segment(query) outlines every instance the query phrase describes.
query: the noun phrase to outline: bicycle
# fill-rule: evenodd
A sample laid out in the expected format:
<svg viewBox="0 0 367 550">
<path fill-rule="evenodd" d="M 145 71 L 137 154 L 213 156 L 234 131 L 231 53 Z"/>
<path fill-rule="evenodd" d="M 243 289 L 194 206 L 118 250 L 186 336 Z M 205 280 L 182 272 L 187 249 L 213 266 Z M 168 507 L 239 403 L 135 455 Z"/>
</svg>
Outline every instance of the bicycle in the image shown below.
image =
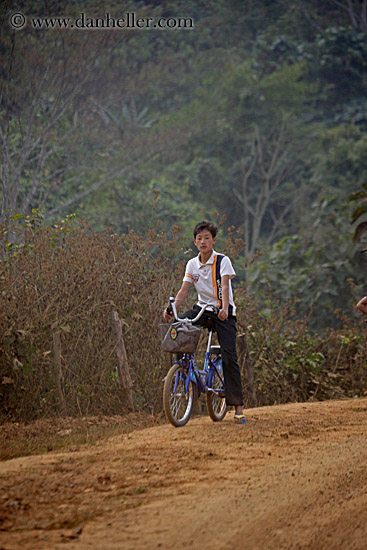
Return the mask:
<svg viewBox="0 0 367 550">
<path fill-rule="evenodd" d="M 176 360 L 168 372 L 164 380 L 163 395 L 163 403 L 166 416 L 170 423 L 176 427 L 182 427 L 188 422 L 192 415 L 195 404 L 201 393 L 206 394 L 206 405 L 209 416 L 215 422 L 221 421 L 225 417 L 227 410 L 225 398 L 224 381 L 220 346 L 212 345 L 213 331 L 212 322 L 207 327 L 209 332 L 203 369 L 199 370 L 195 361 L 194 351 L 186 351 L 181 352 L 179 348 L 174 351 L 182 356 Z M 177 325 L 183 326 L 193 326 L 201 317 L 207 309 L 218 313 L 219 309 L 207 304 L 203 306 L 197 316 L 193 319 L 180 319 L 177 314 L 174 297 L 169 299 Z M 175 334 L 176 329 L 173 324 L 171 330 Z M 197 338 L 193 345 L 193 350 L 196 348 Z M 164 328 L 168 325 L 160 325 Z M 163 334 L 166 329 L 162 329 Z"/>
</svg>

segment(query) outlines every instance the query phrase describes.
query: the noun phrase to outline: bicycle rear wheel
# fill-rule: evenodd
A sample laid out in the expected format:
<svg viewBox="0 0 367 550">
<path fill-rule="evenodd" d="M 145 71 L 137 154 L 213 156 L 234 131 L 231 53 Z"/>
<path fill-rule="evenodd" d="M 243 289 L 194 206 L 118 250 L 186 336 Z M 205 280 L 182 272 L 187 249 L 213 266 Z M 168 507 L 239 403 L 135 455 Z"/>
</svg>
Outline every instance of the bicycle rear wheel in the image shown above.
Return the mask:
<svg viewBox="0 0 367 550">
<path fill-rule="evenodd" d="M 196 386 L 192 380 L 188 381 L 188 368 L 178 363 L 171 367 L 165 379 L 163 391 L 163 403 L 166 416 L 170 423 L 176 427 L 182 427 L 188 422 L 191 417 L 193 411 L 196 393 Z"/>
<path fill-rule="evenodd" d="M 225 417 L 227 410 L 225 395 L 224 385 L 221 378 L 223 378 L 222 367 L 222 360 L 219 356 L 215 363 L 215 368 L 211 366 L 211 371 L 208 378 L 208 388 L 206 394 L 206 403 L 209 416 L 215 422 L 221 421 Z"/>
</svg>

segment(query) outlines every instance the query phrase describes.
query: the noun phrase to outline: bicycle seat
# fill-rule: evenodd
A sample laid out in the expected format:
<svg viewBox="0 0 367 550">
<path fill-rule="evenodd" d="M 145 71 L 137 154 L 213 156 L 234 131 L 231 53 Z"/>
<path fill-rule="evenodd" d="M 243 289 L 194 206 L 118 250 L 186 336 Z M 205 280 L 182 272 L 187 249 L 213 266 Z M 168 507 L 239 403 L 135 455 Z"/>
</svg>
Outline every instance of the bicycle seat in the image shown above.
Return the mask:
<svg viewBox="0 0 367 550">
<path fill-rule="evenodd" d="M 210 347 L 210 353 L 217 355 L 219 355 L 221 352 L 221 347 L 218 345 L 214 345 Z"/>
<path fill-rule="evenodd" d="M 208 330 L 209 331 L 216 332 L 216 329 L 215 324 L 211 318 L 209 317 L 206 321 L 206 327 Z"/>
</svg>

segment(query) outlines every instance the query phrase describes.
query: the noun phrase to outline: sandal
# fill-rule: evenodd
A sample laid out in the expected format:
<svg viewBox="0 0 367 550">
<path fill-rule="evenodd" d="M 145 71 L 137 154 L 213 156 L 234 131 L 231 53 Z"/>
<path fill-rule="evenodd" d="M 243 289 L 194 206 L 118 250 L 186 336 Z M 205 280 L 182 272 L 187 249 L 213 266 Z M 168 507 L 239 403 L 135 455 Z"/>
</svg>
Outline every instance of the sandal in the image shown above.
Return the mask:
<svg viewBox="0 0 367 550">
<path fill-rule="evenodd" d="M 245 415 L 243 414 L 235 414 L 234 417 L 234 422 L 238 424 L 242 424 L 246 423 Z"/>
</svg>

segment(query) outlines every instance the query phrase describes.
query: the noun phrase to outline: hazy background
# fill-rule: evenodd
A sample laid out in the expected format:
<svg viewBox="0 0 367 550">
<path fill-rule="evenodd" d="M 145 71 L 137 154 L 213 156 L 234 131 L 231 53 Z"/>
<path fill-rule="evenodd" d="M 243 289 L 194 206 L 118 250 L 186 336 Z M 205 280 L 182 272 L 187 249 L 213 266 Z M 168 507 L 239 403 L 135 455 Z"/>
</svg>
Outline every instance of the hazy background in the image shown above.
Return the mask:
<svg viewBox="0 0 367 550">
<path fill-rule="evenodd" d="M 170 232 L 173 225 L 181 225 L 189 247 L 193 223 L 205 217 L 223 222 L 222 237 L 232 225 L 246 244 L 246 252 L 235 261 L 238 275 L 258 297 L 270 287 L 278 299 L 299 296 L 298 315 L 306 315 L 313 303 L 312 326 L 318 329 L 336 325 L 335 308 L 352 317 L 354 300 L 364 288 L 366 266 L 360 243 L 353 243 L 352 213 L 364 214 L 367 177 L 367 0 L 206 0 L 81 2 L 77 1 L 3 1 L 1 6 L 0 81 L 1 219 L 41 208 L 45 222 L 51 224 L 72 213 L 85 218 L 96 232 L 111 226 L 118 235 L 132 229 L 142 236 L 151 228 Z M 124 17 L 127 12 L 141 18 L 169 18 L 172 28 L 113 29 L 32 28 L 32 18 L 69 18 L 74 21 L 83 13 L 90 26 L 95 17 Z M 14 12 L 26 15 L 26 25 L 17 31 L 9 21 Z M 245 262 L 260 250 L 263 254 L 248 269 Z"/>
</svg>

